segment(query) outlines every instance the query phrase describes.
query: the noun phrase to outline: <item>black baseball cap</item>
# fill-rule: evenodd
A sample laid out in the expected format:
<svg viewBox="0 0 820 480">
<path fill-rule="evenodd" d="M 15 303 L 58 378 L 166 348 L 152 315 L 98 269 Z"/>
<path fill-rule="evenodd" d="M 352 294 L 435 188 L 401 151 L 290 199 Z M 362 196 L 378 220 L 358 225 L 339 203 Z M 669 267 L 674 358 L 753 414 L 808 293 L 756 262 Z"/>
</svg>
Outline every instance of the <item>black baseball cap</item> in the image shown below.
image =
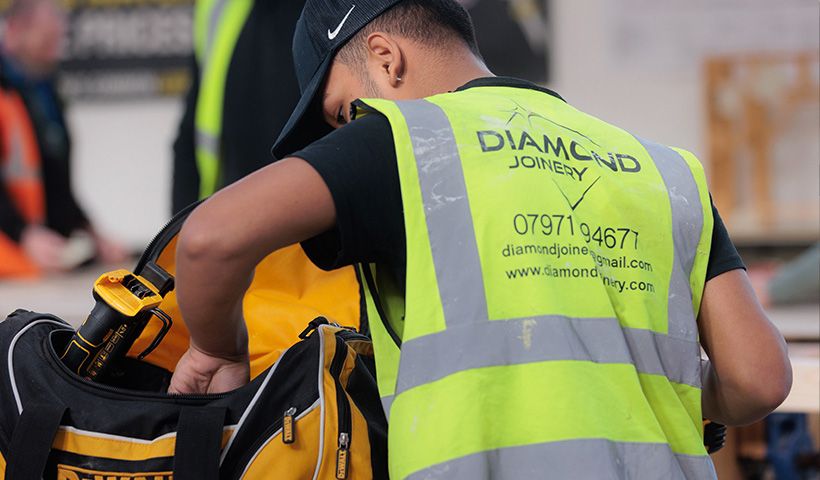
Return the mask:
<svg viewBox="0 0 820 480">
<path fill-rule="evenodd" d="M 330 128 L 320 116 L 321 92 L 333 58 L 340 48 L 353 36 L 374 19 L 402 0 L 308 0 L 296 25 L 293 43 L 293 55 L 295 70 L 301 93 L 301 98 L 272 149 L 273 155 L 277 158 L 281 158 L 300 149 L 329 132 Z"/>
</svg>

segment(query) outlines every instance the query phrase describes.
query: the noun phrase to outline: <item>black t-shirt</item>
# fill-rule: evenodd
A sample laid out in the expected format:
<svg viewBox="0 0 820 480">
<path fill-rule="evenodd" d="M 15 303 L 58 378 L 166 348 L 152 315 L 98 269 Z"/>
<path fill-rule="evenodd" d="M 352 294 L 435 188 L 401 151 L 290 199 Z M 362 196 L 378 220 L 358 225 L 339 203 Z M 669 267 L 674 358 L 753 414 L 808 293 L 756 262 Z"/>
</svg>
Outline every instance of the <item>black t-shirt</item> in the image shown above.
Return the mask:
<svg viewBox="0 0 820 480">
<path fill-rule="evenodd" d="M 383 115 L 371 114 L 358 119 L 291 155 L 303 159 L 316 169 L 327 185 L 335 203 L 337 218 L 335 229 L 301 243 L 308 257 L 319 267 L 328 270 L 361 262 L 386 264 L 391 269 L 400 285 L 403 286 L 406 258 L 403 210 L 395 148 L 389 122 Z M 731 270 L 745 267 L 730 238 L 713 204 L 714 224 L 710 257 L 707 270 L 707 280 Z M 522 80 L 497 77 L 476 80 L 463 86 L 459 90 L 484 86 L 505 86 L 536 89 L 557 96 L 552 92 Z"/>
</svg>

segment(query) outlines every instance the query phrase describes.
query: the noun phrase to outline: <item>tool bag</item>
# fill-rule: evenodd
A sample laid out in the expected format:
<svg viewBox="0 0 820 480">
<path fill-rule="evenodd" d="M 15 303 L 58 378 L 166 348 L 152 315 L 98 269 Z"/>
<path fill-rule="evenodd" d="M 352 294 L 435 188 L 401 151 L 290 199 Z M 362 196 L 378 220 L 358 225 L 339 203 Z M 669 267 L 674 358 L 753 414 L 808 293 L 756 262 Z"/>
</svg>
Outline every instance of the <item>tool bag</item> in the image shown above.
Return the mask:
<svg viewBox="0 0 820 480">
<path fill-rule="evenodd" d="M 251 363 L 251 378 L 255 378 L 273 364 L 284 350 L 299 341 L 298 335 L 310 319 L 322 316 L 340 325 L 352 327 L 367 334 L 368 311 L 357 271 L 352 266 L 328 272 L 313 265 L 307 258 L 300 245 L 291 245 L 270 254 L 256 268 L 253 280 L 244 298 L 243 309 L 245 321 L 251 334 L 248 345 Z M 163 227 L 147 247 L 133 270 L 135 274 L 142 274 L 154 264 L 174 276 L 176 269 L 176 254 L 177 236 L 188 215 L 198 203 L 184 209 Z M 171 372 L 187 349 L 189 336 L 178 307 L 174 291 L 169 291 L 159 308 L 174 321 L 161 344 L 144 360 Z M 148 349 L 160 331 L 161 323 L 152 319 L 127 355 L 135 358 Z"/>
<path fill-rule="evenodd" d="M 303 333 L 303 340 L 286 350 L 276 363 L 244 387 L 222 395 L 169 395 L 155 392 L 158 386 L 167 385 L 169 372 L 135 358 L 123 360 L 118 371 L 129 390 L 86 380 L 72 373 L 58 358 L 75 330 L 56 316 L 17 310 L 0 325 L 0 479 L 13 480 L 45 479 L 76 480 L 340 479 L 386 478 L 386 425 L 373 374 L 372 346 L 367 338 L 351 330 L 329 325 L 325 319 L 315 319 Z"/>
</svg>

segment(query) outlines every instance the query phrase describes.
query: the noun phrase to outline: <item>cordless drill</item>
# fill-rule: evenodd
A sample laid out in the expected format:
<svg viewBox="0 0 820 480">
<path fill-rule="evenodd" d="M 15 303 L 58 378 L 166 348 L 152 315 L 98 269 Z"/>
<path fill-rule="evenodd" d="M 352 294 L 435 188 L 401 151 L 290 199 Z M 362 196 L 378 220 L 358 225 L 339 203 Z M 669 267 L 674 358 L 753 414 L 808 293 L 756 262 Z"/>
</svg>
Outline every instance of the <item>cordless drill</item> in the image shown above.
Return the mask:
<svg viewBox="0 0 820 480">
<path fill-rule="evenodd" d="M 101 275 L 94 284 L 93 293 L 96 303 L 88 317 L 73 335 L 61 358 L 72 371 L 85 378 L 94 381 L 101 381 L 109 367 L 125 356 L 152 317 L 162 320 L 163 326 L 149 347 L 138 356 L 141 360 L 156 348 L 170 329 L 173 320 L 158 308 L 164 297 L 173 287 L 173 277 L 153 262 L 142 269 L 142 275 L 137 275 L 127 270 L 117 270 Z"/>
</svg>

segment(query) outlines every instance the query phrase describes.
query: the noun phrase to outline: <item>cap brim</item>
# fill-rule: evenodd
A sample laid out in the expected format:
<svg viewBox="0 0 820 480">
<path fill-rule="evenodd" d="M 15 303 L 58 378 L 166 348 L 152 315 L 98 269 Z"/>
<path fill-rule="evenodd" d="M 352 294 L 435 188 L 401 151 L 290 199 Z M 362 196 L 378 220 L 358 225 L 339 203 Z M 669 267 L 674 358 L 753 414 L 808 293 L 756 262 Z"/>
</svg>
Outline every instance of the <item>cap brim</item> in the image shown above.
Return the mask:
<svg viewBox="0 0 820 480">
<path fill-rule="evenodd" d="M 320 64 L 313 77 L 306 87 L 296 107 L 272 148 L 272 153 L 275 158 L 281 159 L 288 155 L 301 149 L 330 132 L 332 128 L 322 119 L 320 97 L 322 88 L 334 55 L 331 54 Z"/>
</svg>

